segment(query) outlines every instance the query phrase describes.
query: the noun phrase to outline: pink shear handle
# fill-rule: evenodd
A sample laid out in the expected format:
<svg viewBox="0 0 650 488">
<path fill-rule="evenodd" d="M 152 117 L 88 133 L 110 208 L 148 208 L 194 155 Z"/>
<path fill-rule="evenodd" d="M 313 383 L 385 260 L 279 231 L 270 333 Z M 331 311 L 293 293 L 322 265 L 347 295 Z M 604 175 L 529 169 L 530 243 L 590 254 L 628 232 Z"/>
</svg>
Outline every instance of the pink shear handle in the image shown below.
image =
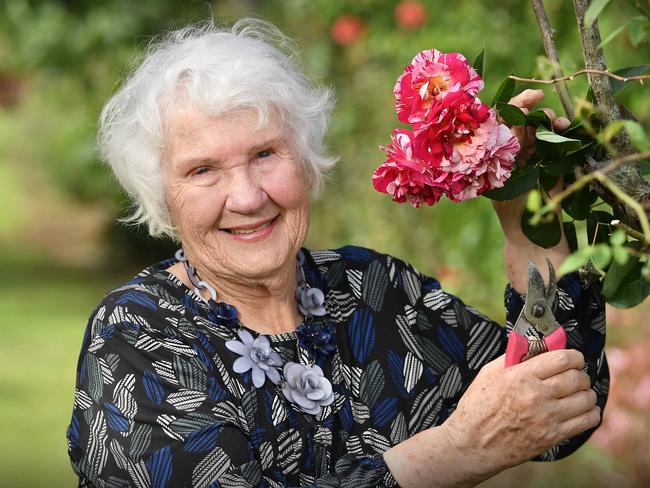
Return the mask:
<svg viewBox="0 0 650 488">
<path fill-rule="evenodd" d="M 523 357 L 528 353 L 529 346 L 529 342 L 527 338 L 518 333 L 513 330 L 510 333 L 506 350 L 506 368 L 522 362 Z"/>
<path fill-rule="evenodd" d="M 567 340 L 566 333 L 563 326 L 557 329 L 547 336 L 545 337 L 544 341 L 546 344 L 549 351 L 561 349 L 565 349 Z"/>
<path fill-rule="evenodd" d="M 506 367 L 521 363 L 523 359 L 528 353 L 529 347 L 529 343 L 528 339 L 515 331 L 511 331 L 510 333 L 506 351 Z M 549 351 L 553 350 L 564 349 L 566 348 L 566 333 L 563 327 L 558 327 L 556 330 L 544 338 L 544 341 Z"/>
</svg>

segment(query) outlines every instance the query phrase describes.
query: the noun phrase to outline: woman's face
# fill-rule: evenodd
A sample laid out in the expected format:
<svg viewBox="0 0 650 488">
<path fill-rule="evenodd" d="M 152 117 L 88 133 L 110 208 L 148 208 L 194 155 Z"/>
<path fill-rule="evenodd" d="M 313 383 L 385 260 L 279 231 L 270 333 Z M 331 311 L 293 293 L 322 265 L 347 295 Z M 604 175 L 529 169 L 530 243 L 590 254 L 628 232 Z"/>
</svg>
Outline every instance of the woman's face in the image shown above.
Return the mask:
<svg viewBox="0 0 650 488">
<path fill-rule="evenodd" d="M 268 127 L 257 129 L 257 111 L 245 110 L 214 117 L 189 106 L 178 111 L 167 125 L 162 160 L 164 190 L 169 211 L 188 258 L 198 269 L 235 280 L 269 277 L 284 269 L 293 269 L 297 251 L 304 242 L 309 224 L 309 184 L 287 135 L 275 116 L 270 117 Z"/>
</svg>

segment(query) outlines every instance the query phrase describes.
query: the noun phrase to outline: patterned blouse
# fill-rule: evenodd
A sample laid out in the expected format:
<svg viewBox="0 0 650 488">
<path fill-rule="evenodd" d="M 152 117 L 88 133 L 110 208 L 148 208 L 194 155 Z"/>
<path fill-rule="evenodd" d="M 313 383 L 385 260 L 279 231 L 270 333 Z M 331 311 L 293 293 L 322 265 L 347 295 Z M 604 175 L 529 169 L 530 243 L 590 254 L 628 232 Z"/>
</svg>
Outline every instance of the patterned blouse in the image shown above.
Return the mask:
<svg viewBox="0 0 650 488">
<path fill-rule="evenodd" d="M 249 374 L 234 373 L 232 366 L 238 355 L 226 348 L 224 342 L 239 339 L 232 330 L 216 324 L 206 303 L 165 269 L 176 262 L 172 258 L 146 269 L 105 297 L 89 319 L 79 358 L 74 406 L 67 436 L 72 467 L 80 478 L 80 487 L 284 487 L 288 486 L 347 487 L 397 486 L 383 459 L 383 452 L 413 435 L 445 421 L 482 365 L 504 353 L 508 331 L 440 288 L 440 284 L 398 259 L 363 248 L 350 246 L 335 250 L 306 251 L 304 269 L 308 283 L 326 292 L 326 308 L 336 328 L 336 353 L 321 366 L 334 387 L 335 400 L 317 416 L 306 414 L 285 399 L 279 387 L 267 380 L 261 389 L 254 388 Z M 584 285 L 575 273 L 559 280 L 556 315 L 568 332 L 568 346 L 583 350 L 601 409 L 605 405 L 608 389 L 608 372 L 603 350 L 605 342 L 604 304 L 597 284 Z M 284 361 L 307 361 L 294 332 L 267 336 Z M 544 460 L 560 459 L 577 449 L 592 434 L 590 430 L 558 445 L 539 457 Z M 522 296 L 506 287 L 507 326 L 511 327 L 522 307 Z"/>
</svg>

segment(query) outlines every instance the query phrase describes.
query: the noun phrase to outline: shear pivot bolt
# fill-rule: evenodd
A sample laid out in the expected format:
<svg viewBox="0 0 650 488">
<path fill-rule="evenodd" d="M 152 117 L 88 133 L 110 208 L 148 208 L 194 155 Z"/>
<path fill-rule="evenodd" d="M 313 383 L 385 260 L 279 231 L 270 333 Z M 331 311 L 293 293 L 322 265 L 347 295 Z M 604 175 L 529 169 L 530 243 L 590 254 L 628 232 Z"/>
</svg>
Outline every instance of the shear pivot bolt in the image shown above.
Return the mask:
<svg viewBox="0 0 650 488">
<path fill-rule="evenodd" d="M 545 311 L 545 306 L 539 303 L 533 305 L 532 309 L 532 313 L 536 318 L 540 318 L 544 315 Z"/>
</svg>

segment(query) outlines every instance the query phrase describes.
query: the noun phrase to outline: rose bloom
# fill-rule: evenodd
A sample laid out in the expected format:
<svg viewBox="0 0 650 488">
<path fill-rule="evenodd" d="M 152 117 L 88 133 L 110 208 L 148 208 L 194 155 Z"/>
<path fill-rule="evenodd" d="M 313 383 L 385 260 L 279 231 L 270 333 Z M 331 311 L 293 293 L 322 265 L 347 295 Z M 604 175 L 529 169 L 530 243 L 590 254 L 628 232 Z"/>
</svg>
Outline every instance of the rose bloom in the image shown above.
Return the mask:
<svg viewBox="0 0 650 488">
<path fill-rule="evenodd" d="M 424 119 L 429 109 L 437 103 L 442 103 L 449 94 L 461 91 L 473 97 L 483 88 L 483 81 L 460 53 L 441 53 L 435 49 L 419 52 L 405 69 L 404 73 L 399 77 L 394 88 L 397 113 L 399 120 L 404 123 L 416 124 Z"/>
<path fill-rule="evenodd" d="M 423 202 L 429 205 L 436 203 L 444 190 L 436 185 L 432 171 L 426 163 L 415 156 L 414 145 L 414 137 L 412 132 L 404 129 L 394 129 L 392 136 L 392 143 L 383 148 L 388 154 L 387 160 L 379 167 L 375 171 L 373 175 L 373 185 L 376 190 L 393 195 L 393 200 L 400 203 L 409 202 L 417 209 Z"/>
<path fill-rule="evenodd" d="M 419 146 L 424 152 L 419 156 L 436 166 L 440 163 L 442 158 L 451 158 L 455 147 L 468 141 L 474 135 L 474 131 L 490 117 L 490 108 L 486 105 L 482 104 L 479 99 L 464 92 L 456 92 L 447 96 L 444 103 L 436 106 L 435 110 L 430 110 L 423 121 L 414 125 L 414 133 L 420 142 Z"/>
</svg>

